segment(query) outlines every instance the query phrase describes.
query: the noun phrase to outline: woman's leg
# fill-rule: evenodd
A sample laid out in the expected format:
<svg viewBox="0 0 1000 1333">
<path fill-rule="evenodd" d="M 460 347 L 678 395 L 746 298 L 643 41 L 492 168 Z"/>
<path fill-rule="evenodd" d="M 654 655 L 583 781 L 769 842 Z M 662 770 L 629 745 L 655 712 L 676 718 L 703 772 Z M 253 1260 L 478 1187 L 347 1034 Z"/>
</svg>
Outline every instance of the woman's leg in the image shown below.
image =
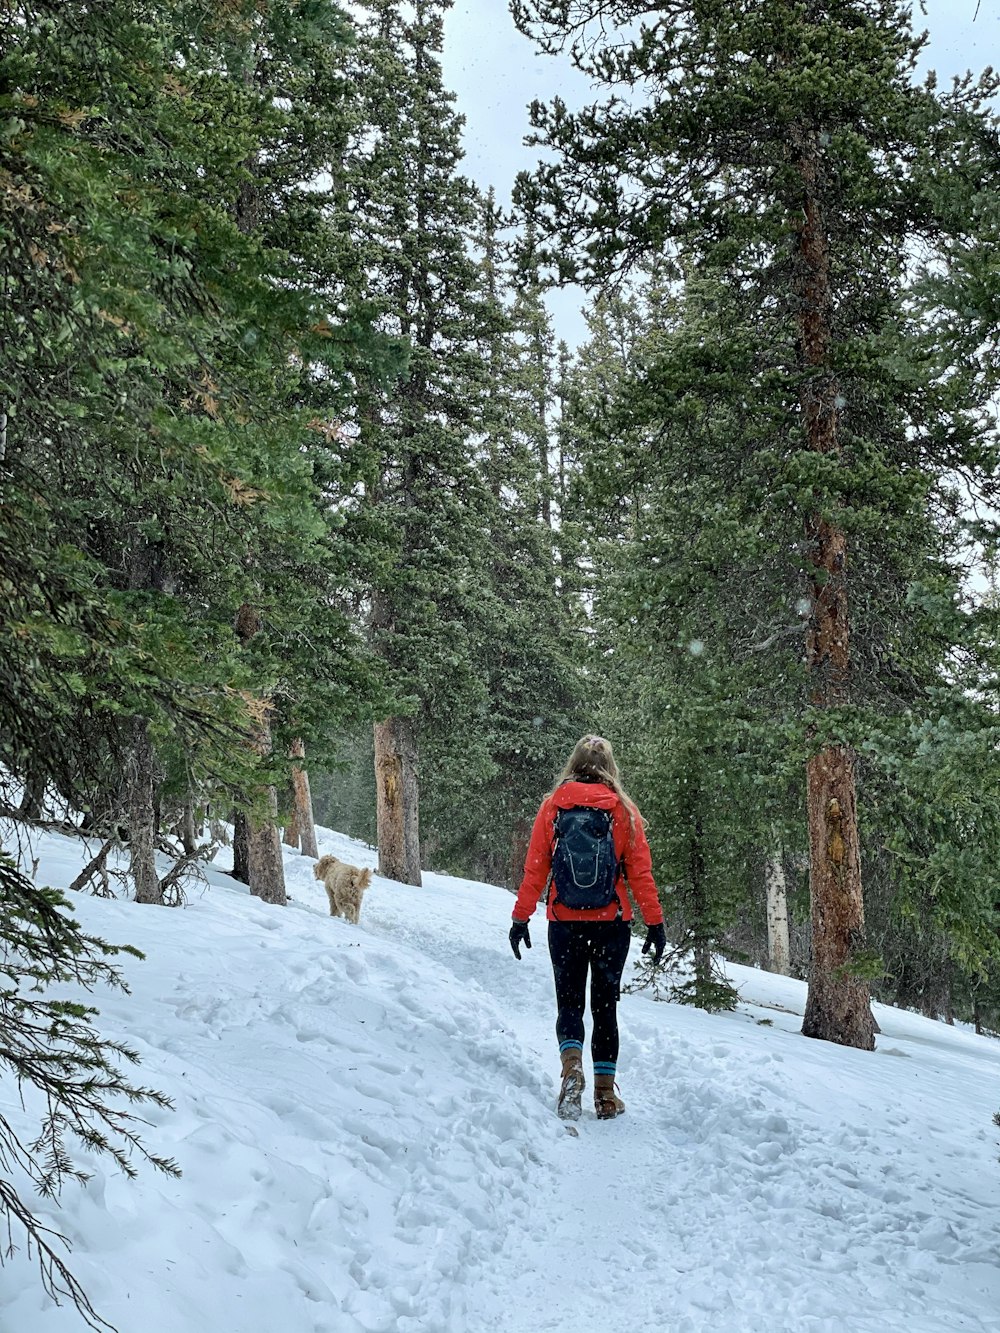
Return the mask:
<svg viewBox="0 0 1000 1333">
<path fill-rule="evenodd" d="M 622 921 L 592 923 L 589 931 L 591 943 L 590 959 L 591 969 L 590 1003 L 593 1026 L 591 1047 L 595 1075 L 614 1075 L 619 1051 L 619 1039 L 617 1013 L 621 978 L 628 953 L 631 936 L 629 923 Z"/>
<path fill-rule="evenodd" d="M 561 1054 L 568 1050 L 583 1050 L 587 971 L 589 961 L 585 927 L 578 923 L 550 921 L 548 925 L 548 942 L 554 977 L 557 1007 L 556 1030 Z"/>
</svg>

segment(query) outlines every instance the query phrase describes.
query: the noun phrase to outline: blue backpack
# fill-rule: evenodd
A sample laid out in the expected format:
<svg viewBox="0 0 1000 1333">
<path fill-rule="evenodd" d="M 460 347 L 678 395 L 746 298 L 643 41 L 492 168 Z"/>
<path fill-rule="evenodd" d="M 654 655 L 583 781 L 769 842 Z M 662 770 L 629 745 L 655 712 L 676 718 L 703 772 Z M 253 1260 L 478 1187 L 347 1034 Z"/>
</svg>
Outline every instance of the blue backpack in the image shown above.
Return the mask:
<svg viewBox="0 0 1000 1333">
<path fill-rule="evenodd" d="M 559 810 L 554 821 L 555 845 L 553 850 L 550 882 L 553 888 L 555 900 L 571 910 L 591 910 L 607 907 L 615 900 L 619 866 L 613 840 L 611 811 L 592 807 L 578 806 Z"/>
</svg>

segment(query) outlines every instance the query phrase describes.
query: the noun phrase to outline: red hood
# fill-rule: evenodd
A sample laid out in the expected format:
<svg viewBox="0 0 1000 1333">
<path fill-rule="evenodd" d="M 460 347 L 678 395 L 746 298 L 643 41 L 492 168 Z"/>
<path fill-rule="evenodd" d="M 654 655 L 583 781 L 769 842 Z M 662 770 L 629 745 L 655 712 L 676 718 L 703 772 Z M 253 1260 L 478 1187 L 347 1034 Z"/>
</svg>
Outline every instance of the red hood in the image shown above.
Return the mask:
<svg viewBox="0 0 1000 1333">
<path fill-rule="evenodd" d="M 557 788 L 552 798 L 557 808 L 563 809 L 578 806 L 606 809 L 613 809 L 617 806 L 619 798 L 612 790 L 602 783 L 586 782 L 573 780 L 565 782 Z"/>
</svg>

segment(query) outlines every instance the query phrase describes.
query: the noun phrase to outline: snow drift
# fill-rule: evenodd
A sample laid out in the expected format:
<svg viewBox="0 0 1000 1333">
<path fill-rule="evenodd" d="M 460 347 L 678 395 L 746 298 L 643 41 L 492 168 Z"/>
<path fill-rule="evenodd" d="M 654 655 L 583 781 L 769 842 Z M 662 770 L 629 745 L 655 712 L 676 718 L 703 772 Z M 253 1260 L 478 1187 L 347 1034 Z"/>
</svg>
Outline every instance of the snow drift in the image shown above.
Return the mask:
<svg viewBox="0 0 1000 1333">
<path fill-rule="evenodd" d="M 882 1034 L 873 1055 L 800 1037 L 804 984 L 733 967 L 743 1001 L 733 1014 L 711 1016 L 633 994 L 622 999 L 619 1080 L 628 1115 L 607 1123 L 586 1114 L 574 1140 L 553 1114 L 558 1063 L 544 921 L 533 921 L 534 948 L 518 965 L 506 944 L 512 897 L 496 887 L 427 874 L 422 890 L 375 878 L 357 928 L 331 917 L 309 859 L 287 853 L 288 908 L 264 906 L 215 866 L 179 911 L 74 896 L 82 924 L 113 942 L 135 943 L 148 957 L 124 963 L 132 995 L 100 994 L 100 1030 L 139 1049 L 142 1081 L 171 1095 L 176 1109 L 155 1114 L 144 1139 L 183 1168 L 176 1182 L 144 1168 L 132 1184 L 98 1158 L 87 1186 L 67 1188 L 60 1209 L 38 1208 L 73 1244 L 71 1264 L 101 1315 L 125 1333 L 624 1333 L 652 1326 L 676 1333 L 930 1333 L 995 1330 L 1000 1298 L 1000 1166 L 993 1112 L 1000 1104 L 1000 1042 L 879 1006 Z M 3 1333 L 66 1333 L 84 1328 L 75 1310 L 49 1301 L 23 1248 L 0 1272 Z M 68 886 L 86 857 L 79 843 L 51 834 L 35 845 L 39 882 Z M 374 866 L 372 850 L 321 829 L 320 851 Z M 10 1118 L 20 1115 L 14 1088 L 0 1091 Z"/>
</svg>

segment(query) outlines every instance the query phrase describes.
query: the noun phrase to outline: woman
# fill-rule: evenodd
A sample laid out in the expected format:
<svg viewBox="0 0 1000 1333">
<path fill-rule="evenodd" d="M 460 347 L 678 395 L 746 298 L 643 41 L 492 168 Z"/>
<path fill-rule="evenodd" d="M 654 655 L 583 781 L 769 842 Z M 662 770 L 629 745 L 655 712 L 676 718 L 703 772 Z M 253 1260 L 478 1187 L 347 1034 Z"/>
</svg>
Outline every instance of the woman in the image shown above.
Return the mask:
<svg viewBox="0 0 1000 1333">
<path fill-rule="evenodd" d="M 583 1051 L 586 986 L 589 969 L 595 1109 L 599 1119 L 612 1119 L 626 1109 L 616 1092 L 615 1075 L 619 1046 L 617 1016 L 620 982 L 630 944 L 632 912 L 628 889 L 634 894 L 648 931 L 642 953 L 652 948 L 658 964 L 665 946 L 663 916 L 652 874 L 650 853 L 639 811 L 623 789 L 609 741 L 589 734 L 577 743 L 553 791 L 544 799 L 534 824 L 509 938 L 516 958 L 520 960 L 520 944 L 531 947 L 528 922 L 546 889 L 549 948 L 554 974 L 558 1013 L 556 1029 L 562 1063 L 562 1079 L 557 1108 L 561 1118 L 575 1120 L 581 1115 L 581 1095 L 584 1088 Z"/>
</svg>

